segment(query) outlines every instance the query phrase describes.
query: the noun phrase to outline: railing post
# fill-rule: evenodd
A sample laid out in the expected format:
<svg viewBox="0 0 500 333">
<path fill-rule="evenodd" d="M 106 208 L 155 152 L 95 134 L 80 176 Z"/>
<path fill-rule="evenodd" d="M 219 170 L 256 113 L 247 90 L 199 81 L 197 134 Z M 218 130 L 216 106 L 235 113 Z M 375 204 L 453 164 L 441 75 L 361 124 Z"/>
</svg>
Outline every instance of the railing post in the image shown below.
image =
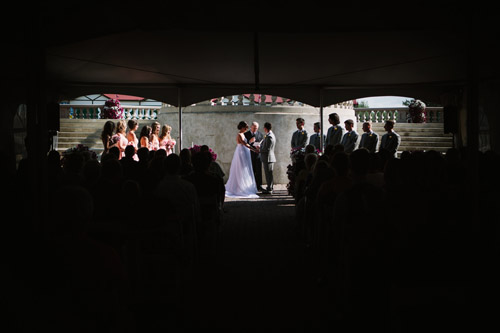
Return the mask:
<svg viewBox="0 0 500 333">
<path fill-rule="evenodd" d="M 254 94 L 250 94 L 249 99 L 249 105 L 255 105 L 255 96 Z"/>
<path fill-rule="evenodd" d="M 264 105 L 265 107 L 266 103 L 266 98 L 265 94 L 260 94 L 260 101 L 259 105 Z"/>
</svg>

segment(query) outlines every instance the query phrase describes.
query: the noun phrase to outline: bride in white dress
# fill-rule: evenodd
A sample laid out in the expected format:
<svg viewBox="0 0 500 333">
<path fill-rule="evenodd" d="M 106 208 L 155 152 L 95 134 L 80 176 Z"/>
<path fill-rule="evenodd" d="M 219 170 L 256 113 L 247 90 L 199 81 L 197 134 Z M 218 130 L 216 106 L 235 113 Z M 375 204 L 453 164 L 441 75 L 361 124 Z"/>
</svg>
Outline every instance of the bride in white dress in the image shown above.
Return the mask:
<svg viewBox="0 0 500 333">
<path fill-rule="evenodd" d="M 237 144 L 230 167 L 229 178 L 225 186 L 226 190 L 225 197 L 240 198 L 258 198 L 257 191 L 257 187 L 253 173 L 250 150 L 257 151 L 252 147 L 250 146 L 245 137 L 244 134 L 248 129 L 248 124 L 242 120 L 238 125 L 239 132 L 236 138 Z"/>
</svg>

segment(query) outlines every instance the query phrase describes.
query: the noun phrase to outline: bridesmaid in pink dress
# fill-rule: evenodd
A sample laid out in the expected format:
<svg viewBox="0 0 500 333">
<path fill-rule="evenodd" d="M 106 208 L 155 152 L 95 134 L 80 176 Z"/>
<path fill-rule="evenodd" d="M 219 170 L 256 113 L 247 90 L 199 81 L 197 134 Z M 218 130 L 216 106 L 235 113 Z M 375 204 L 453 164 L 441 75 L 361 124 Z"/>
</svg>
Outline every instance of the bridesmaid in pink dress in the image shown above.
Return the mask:
<svg viewBox="0 0 500 333">
<path fill-rule="evenodd" d="M 139 145 L 140 143 L 140 148 L 149 148 L 147 149 L 151 150 L 151 142 L 152 130 L 150 126 L 145 125 L 145 126 L 142 127 L 140 135 L 140 140 Z"/>
<path fill-rule="evenodd" d="M 171 154 L 176 143 L 175 140 L 172 139 L 170 134 L 171 130 L 171 126 L 170 126 L 166 124 L 162 126 L 161 133 L 159 137 L 159 145 L 160 149 L 165 149 L 167 154 L 167 156 Z"/>
<path fill-rule="evenodd" d="M 151 128 L 152 128 L 151 143 L 151 150 L 155 150 L 155 151 L 159 149 L 159 137 L 158 137 L 160 129 L 160 123 L 155 121 L 152 125 Z"/>
<path fill-rule="evenodd" d="M 124 156 L 124 152 L 128 142 L 126 135 L 126 124 L 124 119 L 118 121 L 116 128 L 116 133 L 113 137 L 112 140 L 116 145 L 119 148 L 120 152 L 119 159 Z"/>
<path fill-rule="evenodd" d="M 138 124 L 137 120 L 132 119 L 128 121 L 128 126 L 129 130 L 127 134 L 127 137 L 128 145 L 132 145 L 135 149 L 136 153 L 137 152 L 138 146 L 138 141 L 139 141 L 135 133 L 136 132 L 138 128 Z M 137 156 L 135 153 L 133 159 L 138 160 Z"/>
</svg>

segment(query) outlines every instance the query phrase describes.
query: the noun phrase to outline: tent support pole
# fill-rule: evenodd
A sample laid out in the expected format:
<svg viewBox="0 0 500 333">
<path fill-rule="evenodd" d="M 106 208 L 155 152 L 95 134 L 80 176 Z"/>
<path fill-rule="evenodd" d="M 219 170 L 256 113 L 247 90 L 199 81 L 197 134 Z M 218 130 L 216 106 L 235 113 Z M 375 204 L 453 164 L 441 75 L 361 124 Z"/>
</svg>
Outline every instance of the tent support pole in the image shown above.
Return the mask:
<svg viewBox="0 0 500 333">
<path fill-rule="evenodd" d="M 322 87 L 320 90 L 320 151 L 323 152 L 324 145 L 323 138 L 323 98 L 323 93 L 324 91 Z"/>
<path fill-rule="evenodd" d="M 178 88 L 178 120 L 179 130 L 178 143 L 177 143 L 179 154 L 183 147 L 182 144 L 182 114 L 181 95 L 181 88 Z"/>
</svg>

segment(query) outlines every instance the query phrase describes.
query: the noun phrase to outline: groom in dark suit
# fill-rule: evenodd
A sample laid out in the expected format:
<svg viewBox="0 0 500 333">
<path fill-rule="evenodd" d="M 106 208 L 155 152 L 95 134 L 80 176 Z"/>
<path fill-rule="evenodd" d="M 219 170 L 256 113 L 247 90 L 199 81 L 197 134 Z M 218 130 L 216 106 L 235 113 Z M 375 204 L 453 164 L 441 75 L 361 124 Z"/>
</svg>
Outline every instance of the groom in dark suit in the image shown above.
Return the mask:
<svg viewBox="0 0 500 333">
<path fill-rule="evenodd" d="M 262 162 L 264 169 L 266 179 L 267 187 L 263 192 L 265 194 L 273 194 L 273 189 L 274 182 L 273 173 L 274 163 L 276 162 L 276 158 L 274 153 L 274 149 L 276 141 L 274 134 L 271 129 L 272 129 L 272 125 L 267 121 L 264 125 L 264 130 L 266 134 L 259 148 L 260 153 Z"/>
<path fill-rule="evenodd" d="M 251 155 L 252 165 L 254 176 L 256 183 L 258 191 L 265 191 L 262 187 L 262 167 L 260 154 L 255 152 L 251 149 Z M 261 142 L 264 137 L 262 133 L 258 131 L 259 127 L 258 123 L 254 121 L 251 125 L 250 129 L 246 132 L 244 134 L 246 138 L 248 143 L 253 147 L 255 142 Z"/>
</svg>

